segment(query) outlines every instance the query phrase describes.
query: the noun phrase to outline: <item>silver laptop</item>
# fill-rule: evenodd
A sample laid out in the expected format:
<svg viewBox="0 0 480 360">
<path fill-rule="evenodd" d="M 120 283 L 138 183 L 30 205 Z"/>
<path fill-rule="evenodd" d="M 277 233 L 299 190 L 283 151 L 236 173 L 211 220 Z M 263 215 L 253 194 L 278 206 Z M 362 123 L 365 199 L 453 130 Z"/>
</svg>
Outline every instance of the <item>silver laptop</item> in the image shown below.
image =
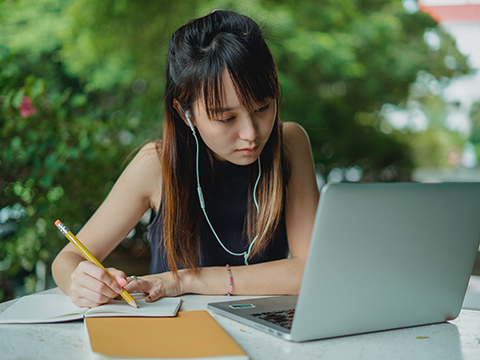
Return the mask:
<svg viewBox="0 0 480 360">
<path fill-rule="evenodd" d="M 317 212 L 308 256 L 299 295 L 261 298 L 210 303 L 208 309 L 285 339 L 295 341 L 304 341 L 442 322 L 458 317 L 480 242 L 480 183 L 452 183 L 430 184 L 409 183 L 365 184 L 338 183 L 326 185 L 322 191 Z"/>
</svg>

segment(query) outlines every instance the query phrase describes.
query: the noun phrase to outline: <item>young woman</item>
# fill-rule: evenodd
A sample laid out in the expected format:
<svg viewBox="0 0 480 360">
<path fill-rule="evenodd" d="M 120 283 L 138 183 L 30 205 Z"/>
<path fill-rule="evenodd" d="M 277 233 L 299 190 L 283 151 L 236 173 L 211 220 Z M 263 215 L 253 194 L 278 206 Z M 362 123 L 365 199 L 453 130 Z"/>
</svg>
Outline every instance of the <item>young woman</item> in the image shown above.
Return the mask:
<svg viewBox="0 0 480 360">
<path fill-rule="evenodd" d="M 304 130 L 295 123 L 281 123 L 278 116 L 279 92 L 276 65 L 257 24 L 249 18 L 232 12 L 214 11 L 209 15 L 190 22 L 176 31 L 170 41 L 167 64 L 164 129 L 162 138 L 143 147 L 121 175 L 104 202 L 76 236 L 101 262 L 120 243 L 150 207 L 157 213 L 149 227 L 152 250 L 151 275 L 134 278 L 128 277 L 121 270 L 109 269 L 115 278 L 110 277 L 104 270 L 90 263 L 69 243 L 59 254 L 52 265 L 55 282 L 77 305 L 84 307 L 98 306 L 117 296 L 124 286 L 127 291 L 141 291 L 147 294 L 146 301 L 154 301 L 165 296 L 175 296 L 187 293 L 212 294 L 295 294 L 299 291 L 319 196 L 309 140 Z"/>
</svg>

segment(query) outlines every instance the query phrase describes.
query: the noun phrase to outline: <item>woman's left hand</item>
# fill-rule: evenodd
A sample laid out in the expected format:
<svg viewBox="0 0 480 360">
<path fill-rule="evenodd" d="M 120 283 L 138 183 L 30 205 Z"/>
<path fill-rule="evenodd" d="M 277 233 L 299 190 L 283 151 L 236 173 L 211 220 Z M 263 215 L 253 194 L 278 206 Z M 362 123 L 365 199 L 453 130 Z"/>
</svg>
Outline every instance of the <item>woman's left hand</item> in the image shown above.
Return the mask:
<svg viewBox="0 0 480 360">
<path fill-rule="evenodd" d="M 129 292 L 139 291 L 148 294 L 144 301 L 149 302 L 153 302 L 163 297 L 169 297 L 178 296 L 184 294 L 182 283 L 182 269 L 178 273 L 178 277 L 175 277 L 172 272 L 167 272 L 159 274 L 149 275 L 135 278 L 127 278 L 128 283 L 124 288 Z"/>
</svg>

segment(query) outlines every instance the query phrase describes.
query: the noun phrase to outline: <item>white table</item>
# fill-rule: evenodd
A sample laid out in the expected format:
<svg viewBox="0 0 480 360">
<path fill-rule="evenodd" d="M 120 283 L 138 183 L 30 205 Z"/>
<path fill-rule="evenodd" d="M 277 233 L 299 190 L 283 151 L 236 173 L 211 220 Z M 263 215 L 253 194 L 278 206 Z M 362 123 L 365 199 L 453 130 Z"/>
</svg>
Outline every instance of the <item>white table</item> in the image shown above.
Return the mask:
<svg viewBox="0 0 480 360">
<path fill-rule="evenodd" d="M 252 359 L 381 359 L 430 360 L 480 359 L 480 311 L 463 310 L 458 318 L 448 323 L 395 330 L 302 343 L 293 343 L 278 339 L 270 335 L 210 312 L 218 323 L 230 334 Z M 76 359 L 87 360 L 93 358 L 86 332 L 82 321 L 53 324 L 17 324 L 0 325 L 0 360 L 34 359 Z M 206 309 L 209 302 L 227 300 L 226 296 L 183 295 L 182 311 Z M 12 301 L 0 304 L 0 313 L 16 301 Z M 48 293 L 60 293 L 59 289 L 47 290 Z M 234 297 L 240 299 L 249 297 Z"/>
</svg>

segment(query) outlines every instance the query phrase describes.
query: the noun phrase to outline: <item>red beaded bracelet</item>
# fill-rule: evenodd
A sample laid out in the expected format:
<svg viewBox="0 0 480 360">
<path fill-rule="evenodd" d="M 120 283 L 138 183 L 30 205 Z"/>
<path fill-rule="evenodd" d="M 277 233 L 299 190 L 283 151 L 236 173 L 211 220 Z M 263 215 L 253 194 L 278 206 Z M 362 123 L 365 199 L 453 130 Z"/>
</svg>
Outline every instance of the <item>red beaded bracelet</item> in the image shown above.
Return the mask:
<svg viewBox="0 0 480 360">
<path fill-rule="evenodd" d="M 228 296 L 232 295 L 233 289 L 233 278 L 230 269 L 230 267 L 227 263 L 226 267 L 227 273 L 228 271 L 229 281 L 229 291 L 227 295 Z"/>
</svg>

